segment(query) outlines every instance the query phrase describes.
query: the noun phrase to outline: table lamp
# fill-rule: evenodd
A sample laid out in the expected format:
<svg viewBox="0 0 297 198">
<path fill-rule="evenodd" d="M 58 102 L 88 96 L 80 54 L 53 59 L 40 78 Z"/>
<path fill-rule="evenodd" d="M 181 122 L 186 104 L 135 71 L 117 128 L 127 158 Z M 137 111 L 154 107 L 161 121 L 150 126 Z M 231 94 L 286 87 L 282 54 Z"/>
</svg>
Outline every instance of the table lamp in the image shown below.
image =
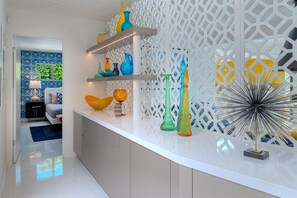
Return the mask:
<svg viewBox="0 0 297 198">
<path fill-rule="evenodd" d="M 36 89 L 41 88 L 41 81 L 35 80 L 31 80 L 29 86 L 30 89 L 34 89 L 34 96 L 30 99 L 34 102 L 40 101 L 39 100 L 39 98 L 36 94 Z"/>
</svg>

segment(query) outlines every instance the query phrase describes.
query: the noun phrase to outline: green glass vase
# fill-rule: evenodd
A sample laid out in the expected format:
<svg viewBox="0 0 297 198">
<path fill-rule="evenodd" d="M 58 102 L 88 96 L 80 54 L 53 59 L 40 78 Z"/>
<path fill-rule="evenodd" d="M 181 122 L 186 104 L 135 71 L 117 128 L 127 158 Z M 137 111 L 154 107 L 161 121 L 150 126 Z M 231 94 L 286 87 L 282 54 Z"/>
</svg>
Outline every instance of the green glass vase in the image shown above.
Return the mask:
<svg viewBox="0 0 297 198">
<path fill-rule="evenodd" d="M 162 129 L 160 130 L 171 131 L 175 130 L 175 125 L 172 118 L 171 114 L 171 110 L 170 93 L 170 82 L 171 74 L 165 74 L 160 76 L 165 76 L 166 84 L 166 91 L 165 108 L 165 114 L 164 119 L 160 127 Z"/>
</svg>

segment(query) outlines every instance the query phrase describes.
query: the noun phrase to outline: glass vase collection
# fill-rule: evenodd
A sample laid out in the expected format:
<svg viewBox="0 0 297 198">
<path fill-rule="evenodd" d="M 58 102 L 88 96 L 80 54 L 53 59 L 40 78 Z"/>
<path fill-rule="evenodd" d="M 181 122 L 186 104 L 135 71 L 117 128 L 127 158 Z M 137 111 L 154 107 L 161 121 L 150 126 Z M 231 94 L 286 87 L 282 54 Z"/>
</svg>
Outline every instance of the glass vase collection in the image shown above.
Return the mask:
<svg viewBox="0 0 297 198">
<path fill-rule="evenodd" d="M 124 2 L 122 1 L 121 3 L 120 14 L 116 27 L 116 33 L 119 33 L 128 29 L 132 27 L 133 25 L 130 21 L 130 11 L 125 11 L 124 8 Z"/>
<path fill-rule="evenodd" d="M 188 67 L 185 61 L 184 57 L 183 56 L 180 68 L 181 74 L 181 84 L 179 114 L 178 112 L 177 126 L 175 126 L 171 113 L 170 92 L 170 82 L 171 74 L 160 75 L 165 76 L 166 84 L 165 106 L 165 113 L 163 121 L 160 127 L 160 129 L 166 131 L 170 131 L 177 130 L 179 136 L 191 136 L 192 134 L 191 128 L 190 113 L 189 99 L 188 92 L 189 74 L 188 76 Z"/>
<path fill-rule="evenodd" d="M 119 76 L 121 70 L 122 75 L 132 75 L 133 73 L 133 59 L 132 55 L 128 53 L 124 53 L 124 60 L 121 64 L 119 69 L 119 63 L 113 63 L 113 70 L 111 70 L 111 66 L 110 59 L 109 57 L 106 57 L 105 60 L 104 70 L 102 71 L 100 62 L 99 65 L 97 74 L 94 75 L 94 78 L 108 77 L 113 76 Z"/>
</svg>

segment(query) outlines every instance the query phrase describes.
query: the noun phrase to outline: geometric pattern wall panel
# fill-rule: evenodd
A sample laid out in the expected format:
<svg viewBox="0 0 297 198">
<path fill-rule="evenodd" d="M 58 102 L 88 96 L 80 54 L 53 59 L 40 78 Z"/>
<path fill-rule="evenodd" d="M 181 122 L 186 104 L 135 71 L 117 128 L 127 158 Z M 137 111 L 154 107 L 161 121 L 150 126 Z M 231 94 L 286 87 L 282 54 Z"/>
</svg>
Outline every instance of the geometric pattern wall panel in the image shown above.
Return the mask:
<svg viewBox="0 0 297 198">
<path fill-rule="evenodd" d="M 277 83 L 284 83 L 288 85 L 288 92 L 297 93 L 297 39 L 297 9 L 292 1 L 284 0 L 256 1 L 258 0 L 244 0 L 244 31 L 245 71 L 252 76 L 264 76 L 270 72 L 277 81 Z M 260 139 L 265 142 L 273 144 L 279 144 L 285 146 L 294 147 L 296 141 L 291 137 L 287 142 L 283 141 L 282 142 L 278 141 L 270 134 L 261 134 Z"/>
<path fill-rule="evenodd" d="M 34 90 L 29 88 L 29 84 L 30 80 L 35 80 L 36 78 L 36 65 L 41 63 L 44 64 L 62 64 L 62 53 L 52 52 L 39 51 L 35 51 L 21 50 L 21 105 L 21 118 L 25 118 L 25 105 L 27 101 L 31 101 L 31 99 L 34 94 Z M 40 101 L 44 101 L 44 89 L 48 87 L 54 88 L 55 87 L 62 87 L 62 80 L 41 80 L 41 89 L 36 89 L 37 93 L 38 98 L 39 97 Z"/>
<path fill-rule="evenodd" d="M 141 70 L 143 74 L 150 74 L 157 75 L 157 81 L 146 81 L 142 83 L 142 113 L 151 116 L 158 118 L 163 118 L 165 111 L 165 79 L 160 74 L 171 73 L 171 111 L 175 122 L 177 122 L 177 114 L 179 110 L 180 74 L 179 66 L 184 55 L 188 64 L 190 77 L 189 90 L 192 125 L 197 127 L 206 128 L 213 131 L 222 131 L 221 127 L 214 123 L 214 102 L 213 98 L 217 90 L 224 81 L 232 75 L 234 75 L 234 67 L 229 63 L 234 61 L 235 52 L 234 45 L 235 30 L 234 23 L 234 0 L 227 0 L 214 2 L 208 1 L 193 1 L 189 0 L 181 1 L 168 1 L 164 0 L 148 1 L 144 0 L 135 2 L 128 8 L 131 12 L 132 22 L 137 26 L 155 28 L 158 30 L 158 34 L 142 41 L 142 47 Z M 114 35 L 118 16 L 117 16 L 108 21 L 108 27 L 110 36 Z M 126 50 L 119 49 L 108 53 L 108 57 L 114 57 L 115 60 L 119 60 L 119 56 Z M 109 87 L 114 83 L 110 83 L 107 87 L 109 93 L 116 87 Z M 126 103 L 131 105 L 133 100 Z M 218 80 L 216 74 L 221 78 Z M 131 84 L 129 84 L 131 90 Z"/>
<path fill-rule="evenodd" d="M 141 41 L 142 50 L 141 65 L 142 74 L 150 74 L 157 75 L 157 81 L 143 81 L 142 86 L 142 114 L 158 118 L 163 118 L 165 111 L 165 79 L 160 74 L 171 73 L 171 113 L 176 123 L 179 108 L 180 76 L 179 66 L 184 55 L 189 71 L 189 96 L 191 119 L 192 126 L 229 135 L 224 133 L 224 128 L 230 121 L 217 123 L 215 106 L 217 93 L 238 73 L 246 72 L 252 75 L 264 75 L 267 70 L 274 69 L 274 74 L 279 81 L 291 85 L 291 91 L 296 93 L 296 56 L 296 35 L 292 33 L 297 23 L 297 11 L 293 4 L 284 0 L 270 0 L 266 1 L 248 0 L 221 0 L 215 1 L 199 0 L 157 0 L 153 1 L 141 0 L 131 4 L 127 9 L 131 11 L 131 20 L 135 26 L 154 28 L 158 29 L 158 34 Z M 128 91 L 129 97 L 124 107 L 131 110 L 132 102 L 132 82 L 109 82 L 107 86 L 107 91 L 110 95 L 116 87 L 125 87 Z M 106 54 L 113 60 L 123 62 L 123 52 L 131 51 L 131 45 L 113 51 Z M 107 22 L 107 28 L 110 36 L 114 36 L 118 15 Z M 287 146 L 272 139 L 267 141 L 262 138 L 262 142 Z M 250 141 L 250 137 L 246 137 L 246 141 Z"/>
</svg>

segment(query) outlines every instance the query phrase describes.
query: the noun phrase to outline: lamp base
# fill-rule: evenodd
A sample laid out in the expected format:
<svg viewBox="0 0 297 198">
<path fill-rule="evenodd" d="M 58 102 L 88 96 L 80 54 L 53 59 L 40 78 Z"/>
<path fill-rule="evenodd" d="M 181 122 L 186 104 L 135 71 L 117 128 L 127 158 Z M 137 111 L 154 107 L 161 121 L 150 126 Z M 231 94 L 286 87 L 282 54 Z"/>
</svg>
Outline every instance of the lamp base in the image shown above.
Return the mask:
<svg viewBox="0 0 297 198">
<path fill-rule="evenodd" d="M 35 96 L 34 95 L 31 99 L 32 102 L 38 102 L 39 101 L 39 97 Z"/>
<path fill-rule="evenodd" d="M 269 152 L 264 150 L 258 151 L 257 151 L 252 148 L 248 148 L 250 149 L 245 150 L 243 154 L 244 154 L 244 156 L 250 157 L 263 160 L 269 157 Z"/>
</svg>

